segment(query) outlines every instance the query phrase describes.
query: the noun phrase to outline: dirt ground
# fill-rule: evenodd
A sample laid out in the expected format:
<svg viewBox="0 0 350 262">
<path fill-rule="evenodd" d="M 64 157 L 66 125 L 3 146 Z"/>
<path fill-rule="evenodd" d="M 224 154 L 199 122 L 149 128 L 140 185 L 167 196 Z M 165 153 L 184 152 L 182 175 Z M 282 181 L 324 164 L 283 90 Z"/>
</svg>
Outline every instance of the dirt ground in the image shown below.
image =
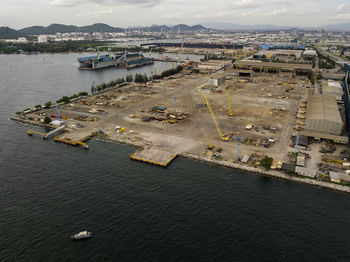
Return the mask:
<svg viewBox="0 0 350 262">
<path fill-rule="evenodd" d="M 61 114 L 70 132 L 65 135 L 71 139 L 78 139 L 93 131 L 101 131 L 111 139 L 124 139 L 158 146 L 174 152 L 187 152 L 199 155 L 208 154 L 207 148 L 208 143 L 223 149 L 220 154 L 223 159 L 236 159 L 237 136 L 241 136 L 240 159 L 245 155 L 257 154 L 268 155 L 277 160 L 288 160 L 287 152 L 293 149 L 289 147 L 290 138 L 295 122 L 297 106 L 301 98 L 301 87 L 305 77 L 290 78 L 289 74 L 281 77 L 275 74 L 257 74 L 250 78 L 242 78 L 235 75 L 235 71 L 229 71 L 225 74 L 232 76 L 220 88 L 213 88 L 209 83 L 209 77 L 200 74 L 192 75 L 177 75 L 172 79 L 162 80 L 156 83 L 146 84 L 131 84 L 73 102 L 61 107 Z M 222 133 L 230 136 L 229 142 L 221 140 L 203 95 L 206 95 L 213 110 Z M 188 117 L 172 123 L 166 120 L 158 120 L 165 115 L 179 115 L 183 113 L 189 113 Z M 50 109 L 37 112 L 31 115 L 35 118 L 44 118 L 43 113 L 53 117 L 57 114 L 55 109 Z M 227 86 L 231 86 L 231 103 L 233 116 L 228 116 L 228 95 Z M 163 113 L 152 110 L 153 107 L 166 107 Z M 250 131 L 244 128 L 249 124 L 254 126 Z M 124 132 L 118 131 L 116 127 L 125 128 Z M 267 139 L 273 139 L 275 143 L 268 143 Z M 145 121 L 144 117 L 157 118 Z M 275 127 L 278 131 L 271 131 L 270 127 Z M 176 113 L 174 112 L 175 104 L 176 97 Z"/>
</svg>

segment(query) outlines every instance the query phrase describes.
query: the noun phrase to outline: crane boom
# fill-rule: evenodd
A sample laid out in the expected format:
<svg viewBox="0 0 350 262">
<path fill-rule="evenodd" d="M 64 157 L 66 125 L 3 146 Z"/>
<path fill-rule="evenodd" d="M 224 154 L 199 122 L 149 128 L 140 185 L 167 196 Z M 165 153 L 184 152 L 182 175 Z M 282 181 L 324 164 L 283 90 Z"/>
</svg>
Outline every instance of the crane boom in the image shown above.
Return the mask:
<svg viewBox="0 0 350 262">
<path fill-rule="evenodd" d="M 231 87 L 230 84 L 227 88 L 228 100 L 228 116 L 233 116 L 233 114 L 231 106 L 231 93 L 230 89 L 231 91 Z"/>
<path fill-rule="evenodd" d="M 213 111 L 206 95 L 204 93 L 203 95 L 204 97 L 209 110 L 214 123 L 216 127 L 218 133 L 221 139 L 225 141 L 228 141 L 229 138 L 227 136 L 225 137 L 222 132 L 218 124 L 217 120 Z"/>
</svg>

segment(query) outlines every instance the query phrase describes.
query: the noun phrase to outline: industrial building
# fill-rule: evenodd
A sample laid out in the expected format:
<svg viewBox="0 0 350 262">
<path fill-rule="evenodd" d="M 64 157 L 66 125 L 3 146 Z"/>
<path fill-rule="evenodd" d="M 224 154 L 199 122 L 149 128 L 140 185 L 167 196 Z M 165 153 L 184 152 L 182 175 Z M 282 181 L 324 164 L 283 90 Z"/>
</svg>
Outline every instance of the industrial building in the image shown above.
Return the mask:
<svg viewBox="0 0 350 262">
<path fill-rule="evenodd" d="M 315 178 L 317 176 L 318 172 L 318 170 L 314 168 L 307 168 L 299 166 L 297 166 L 295 170 L 296 173 L 300 175 L 312 178 Z"/>
<path fill-rule="evenodd" d="M 232 43 L 228 42 L 171 42 L 173 43 L 167 42 L 162 42 L 158 43 L 152 43 L 158 47 L 176 47 L 181 48 L 200 48 L 219 49 L 243 49 L 243 45 L 241 44 Z M 143 44 L 141 44 L 142 48 Z"/>
<path fill-rule="evenodd" d="M 333 81 L 322 82 L 322 94 L 327 95 L 333 96 L 335 97 L 337 101 L 342 101 L 342 98 L 344 94 L 344 92 L 341 84 L 337 82 Z"/>
<path fill-rule="evenodd" d="M 211 85 L 215 87 L 217 87 L 225 82 L 225 74 L 223 73 L 216 73 L 212 75 L 211 75 L 209 79 Z"/>
<path fill-rule="evenodd" d="M 306 60 L 312 60 L 317 56 L 317 52 L 315 50 L 309 49 L 311 50 L 305 50 L 303 53 L 303 58 Z"/>
<path fill-rule="evenodd" d="M 217 71 L 230 66 L 231 65 L 230 62 L 228 62 L 224 60 L 209 60 L 207 61 L 203 61 L 198 63 L 198 69 L 202 71 L 205 70 L 213 71 Z"/>
<path fill-rule="evenodd" d="M 350 176 L 344 173 L 330 171 L 329 173 L 331 181 L 332 182 L 337 183 L 350 184 Z"/>
<path fill-rule="evenodd" d="M 253 56 L 254 59 L 260 59 L 264 58 L 269 59 L 274 59 L 288 62 L 292 62 L 298 60 L 302 57 L 302 51 L 300 50 L 261 50 L 256 53 Z"/>
<path fill-rule="evenodd" d="M 233 65 L 236 70 L 246 69 L 255 71 L 260 72 L 272 72 L 277 73 L 282 72 L 303 73 L 308 73 L 306 72 L 312 71 L 312 64 L 301 64 L 281 63 L 265 62 L 253 60 L 241 60 L 239 61 L 235 61 Z"/>
<path fill-rule="evenodd" d="M 316 94 L 309 94 L 307 106 L 306 123 L 305 129 L 310 131 L 323 132 L 328 134 L 337 135 L 341 135 L 343 127 L 343 123 L 338 107 L 335 96 Z"/>
</svg>

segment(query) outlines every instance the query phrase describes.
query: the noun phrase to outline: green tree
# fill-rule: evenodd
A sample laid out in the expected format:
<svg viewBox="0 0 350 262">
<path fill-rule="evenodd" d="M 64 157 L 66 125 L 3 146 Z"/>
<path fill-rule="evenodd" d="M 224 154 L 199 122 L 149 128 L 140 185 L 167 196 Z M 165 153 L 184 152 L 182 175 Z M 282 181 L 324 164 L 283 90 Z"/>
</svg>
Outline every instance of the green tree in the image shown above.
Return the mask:
<svg viewBox="0 0 350 262">
<path fill-rule="evenodd" d="M 133 80 L 133 76 L 134 75 L 130 74 L 128 75 L 127 75 L 125 80 L 127 81 L 125 82 L 132 82 Z"/>
<path fill-rule="evenodd" d="M 314 73 L 311 71 L 309 71 L 308 74 L 308 78 L 310 81 L 313 86 L 314 84 Z"/>
<path fill-rule="evenodd" d="M 78 96 L 88 96 L 88 92 L 82 91 L 84 92 L 80 92 L 79 91 Z"/>
<path fill-rule="evenodd" d="M 61 102 L 65 103 L 69 103 L 70 102 L 70 98 L 67 96 L 63 96 L 62 98 L 56 101 L 56 103 L 63 103 Z"/>
<path fill-rule="evenodd" d="M 45 103 L 45 108 L 47 109 L 51 107 L 52 103 L 53 102 L 49 101 Z"/>
<path fill-rule="evenodd" d="M 271 166 L 273 162 L 273 158 L 266 156 L 260 161 L 261 166 L 263 166 L 266 170 L 270 170 Z"/>
<path fill-rule="evenodd" d="M 52 122 L 50 121 L 52 121 L 50 117 L 46 116 L 45 116 L 44 120 L 44 124 L 48 124 Z"/>
</svg>

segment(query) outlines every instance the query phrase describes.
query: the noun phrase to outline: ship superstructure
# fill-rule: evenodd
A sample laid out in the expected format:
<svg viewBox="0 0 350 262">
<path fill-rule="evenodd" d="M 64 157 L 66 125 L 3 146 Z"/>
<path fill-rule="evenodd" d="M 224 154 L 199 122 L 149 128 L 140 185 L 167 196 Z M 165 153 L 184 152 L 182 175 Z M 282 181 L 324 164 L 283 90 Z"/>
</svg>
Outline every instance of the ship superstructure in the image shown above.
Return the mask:
<svg viewBox="0 0 350 262">
<path fill-rule="evenodd" d="M 103 54 L 103 55 L 98 54 L 95 56 L 83 57 L 77 59 L 80 64 L 79 69 L 93 70 L 103 68 L 110 67 L 123 68 L 127 68 L 127 69 L 146 65 L 153 64 L 155 59 L 146 57 L 141 53 L 129 53 L 126 51 L 123 54 L 122 52 L 116 53 Z"/>
</svg>

